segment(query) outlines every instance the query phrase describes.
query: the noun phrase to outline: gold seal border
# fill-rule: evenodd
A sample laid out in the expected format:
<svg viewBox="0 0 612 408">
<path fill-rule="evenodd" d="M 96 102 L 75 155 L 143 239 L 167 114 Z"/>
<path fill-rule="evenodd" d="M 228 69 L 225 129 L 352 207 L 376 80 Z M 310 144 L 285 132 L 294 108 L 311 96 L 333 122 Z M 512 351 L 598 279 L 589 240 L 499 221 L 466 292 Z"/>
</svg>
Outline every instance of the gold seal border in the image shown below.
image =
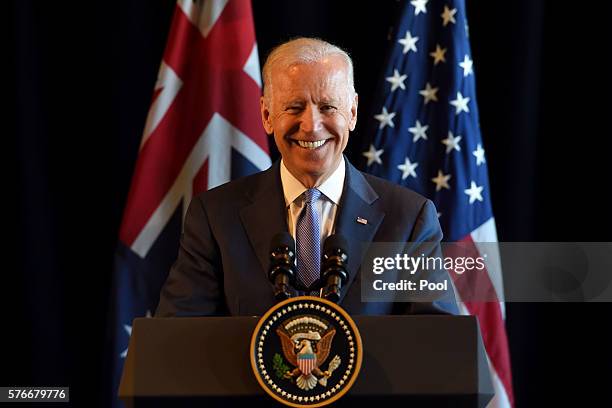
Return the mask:
<svg viewBox="0 0 612 408">
<path fill-rule="evenodd" d="M 355 323 L 348 313 L 341 307 L 337 304 L 320 297 L 308 296 L 301 296 L 287 299 L 275 305 L 266 312 L 260 319 L 254 330 L 251 340 L 250 347 L 250 355 L 251 367 L 256 378 L 259 384 L 266 393 L 282 404 L 293 407 L 310 407 L 314 408 L 324 406 L 336 401 L 349 391 L 357 378 L 361 368 L 363 356 L 363 349 L 361 335 Z M 290 303 L 302 302 L 314 301 L 323 303 L 338 312 L 348 323 L 354 334 L 357 347 L 357 355 L 353 373 L 342 389 L 328 399 L 312 404 L 299 404 L 287 401 L 281 398 L 264 383 L 260 375 L 254 353 L 257 335 L 260 331 L 263 325 L 271 315 Z"/>
</svg>

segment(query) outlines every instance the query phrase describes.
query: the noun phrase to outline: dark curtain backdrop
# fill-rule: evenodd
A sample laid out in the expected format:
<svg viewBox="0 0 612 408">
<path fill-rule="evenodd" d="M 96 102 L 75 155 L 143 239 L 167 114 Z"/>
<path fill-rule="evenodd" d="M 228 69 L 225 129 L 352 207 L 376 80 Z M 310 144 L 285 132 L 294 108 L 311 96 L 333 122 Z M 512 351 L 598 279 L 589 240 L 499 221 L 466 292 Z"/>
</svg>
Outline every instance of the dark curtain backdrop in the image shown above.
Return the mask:
<svg viewBox="0 0 612 408">
<path fill-rule="evenodd" d="M 5 181 L 10 185 L 4 197 L 7 232 L 2 279 L 2 360 L 0 364 L 0 385 L 69 385 L 74 406 L 108 406 L 105 391 L 109 375 L 105 356 L 113 251 L 141 135 L 174 6 L 174 1 L 56 2 L 22 0 L 0 4 L 3 21 L 3 97 L 9 100 L 3 111 Z M 609 3 L 569 3 L 522 0 L 506 2 L 468 0 L 468 14 L 483 136 L 489 167 L 493 205 L 500 241 L 612 241 L 610 207 L 610 77 Z M 612 405 L 609 388 L 612 383 L 612 308 L 610 304 L 507 304 L 507 318 L 517 406 Z M 396 15 L 397 1 L 257 1 L 252 2 L 261 60 L 272 46 L 295 35 L 319 36 L 346 48 L 356 60 L 356 86 L 360 95 L 361 126 L 374 107 L 369 104 L 381 72 L 389 29 Z M 361 145 L 359 128 L 350 141 L 349 152 L 357 158 Z"/>
</svg>

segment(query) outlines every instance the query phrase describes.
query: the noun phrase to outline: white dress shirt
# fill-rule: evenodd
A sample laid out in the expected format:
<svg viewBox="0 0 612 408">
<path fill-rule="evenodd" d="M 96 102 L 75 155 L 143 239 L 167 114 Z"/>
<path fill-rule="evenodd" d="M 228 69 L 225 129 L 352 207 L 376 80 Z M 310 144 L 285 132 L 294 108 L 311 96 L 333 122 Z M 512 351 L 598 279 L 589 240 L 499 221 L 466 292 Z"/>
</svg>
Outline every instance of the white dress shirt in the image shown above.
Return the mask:
<svg viewBox="0 0 612 408">
<path fill-rule="evenodd" d="M 325 182 L 316 188 L 322 193 L 316 204 L 316 208 L 320 216 L 321 235 L 321 245 L 328 236 L 334 234 L 336 216 L 338 207 L 342 193 L 345 179 L 345 163 L 343 155 L 341 161 L 337 168 Z M 295 239 L 296 224 L 299 216 L 304 206 L 303 194 L 307 189 L 303 184 L 292 175 L 285 166 L 281 159 L 280 168 L 281 179 L 287 212 L 287 224 L 291 235 Z"/>
</svg>

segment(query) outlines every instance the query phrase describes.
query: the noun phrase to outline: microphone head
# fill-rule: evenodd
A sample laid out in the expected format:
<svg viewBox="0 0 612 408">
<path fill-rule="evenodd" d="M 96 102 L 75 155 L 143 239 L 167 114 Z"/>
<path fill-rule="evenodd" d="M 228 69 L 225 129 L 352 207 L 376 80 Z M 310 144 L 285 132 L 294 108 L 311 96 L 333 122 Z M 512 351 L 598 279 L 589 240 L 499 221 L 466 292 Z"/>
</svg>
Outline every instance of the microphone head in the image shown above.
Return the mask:
<svg viewBox="0 0 612 408">
<path fill-rule="evenodd" d="M 326 284 L 323 288 L 322 296 L 326 299 L 335 302 L 339 302 L 341 295 L 341 288 L 346 282 L 348 278 L 347 266 L 348 258 L 347 252 L 348 244 L 347 240 L 341 235 L 337 234 L 332 234 L 324 241 L 324 253 L 322 263 L 321 277 Z"/>
<path fill-rule="evenodd" d="M 325 240 L 323 248 L 324 253 L 327 253 L 331 251 L 335 252 L 339 251 L 345 254 L 347 253 L 348 243 L 346 239 L 342 235 L 338 234 L 331 235 Z"/>
<path fill-rule="evenodd" d="M 270 263 L 268 273 L 268 278 L 274 285 L 274 295 L 277 300 L 283 300 L 292 296 L 288 286 L 295 286 L 295 242 L 291 235 L 287 232 L 282 232 L 275 235 L 272 239 L 270 245 Z"/>
<path fill-rule="evenodd" d="M 292 236 L 287 232 L 280 232 L 273 236 L 270 246 L 270 252 L 274 252 L 278 249 L 283 247 L 287 247 L 293 252 L 295 252 L 295 242 Z"/>
</svg>

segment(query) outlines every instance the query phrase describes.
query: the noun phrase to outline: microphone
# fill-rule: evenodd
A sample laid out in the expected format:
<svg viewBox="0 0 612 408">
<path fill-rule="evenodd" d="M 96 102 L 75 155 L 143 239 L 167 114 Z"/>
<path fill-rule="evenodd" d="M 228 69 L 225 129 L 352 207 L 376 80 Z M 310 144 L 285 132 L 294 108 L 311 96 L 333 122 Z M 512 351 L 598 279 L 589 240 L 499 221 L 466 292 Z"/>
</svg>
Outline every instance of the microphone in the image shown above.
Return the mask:
<svg viewBox="0 0 612 408">
<path fill-rule="evenodd" d="M 277 234 L 272 238 L 270 248 L 270 263 L 268 275 L 269 279 L 274 285 L 274 296 L 277 301 L 281 301 L 290 298 L 291 294 L 289 286 L 294 286 L 295 282 L 295 242 L 291 235 L 287 232 L 282 232 Z"/>
<path fill-rule="evenodd" d="M 322 261 L 322 267 L 321 278 L 325 285 L 322 293 L 322 297 L 333 302 L 338 302 L 341 294 L 342 285 L 346 283 L 348 276 L 347 268 L 348 260 L 347 250 L 348 246 L 346 239 L 342 235 L 334 234 L 328 237 L 324 243 L 324 253 Z"/>
</svg>

